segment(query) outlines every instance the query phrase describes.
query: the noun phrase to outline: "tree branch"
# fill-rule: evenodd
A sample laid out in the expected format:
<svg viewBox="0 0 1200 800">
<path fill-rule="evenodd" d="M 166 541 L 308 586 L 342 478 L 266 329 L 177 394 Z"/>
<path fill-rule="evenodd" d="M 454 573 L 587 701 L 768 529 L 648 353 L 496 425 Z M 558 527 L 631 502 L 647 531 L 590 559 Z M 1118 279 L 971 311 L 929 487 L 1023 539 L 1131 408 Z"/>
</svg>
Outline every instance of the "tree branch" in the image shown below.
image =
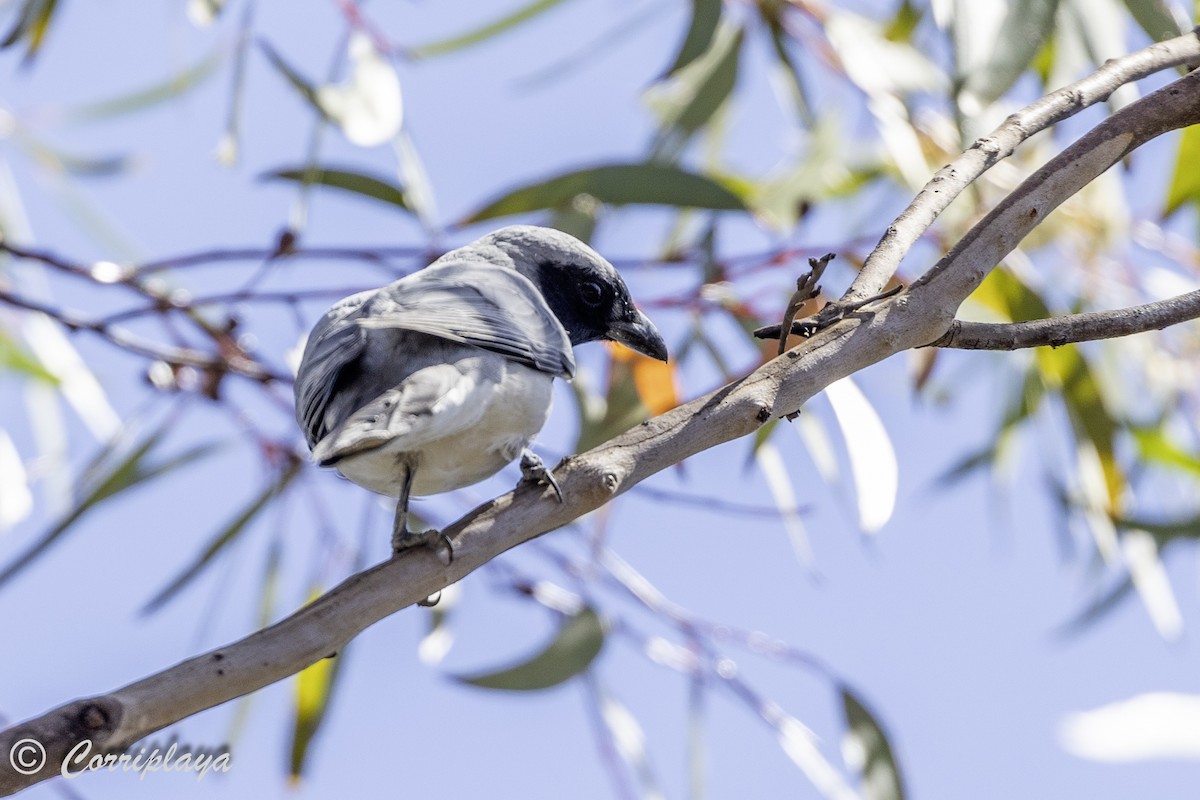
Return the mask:
<svg viewBox="0 0 1200 800">
<path fill-rule="evenodd" d="M 967 151 L 936 173 L 909 205 L 892 223 L 869 256 L 842 301 L 861 300 L 881 292 L 895 273 L 903 258 L 934 221 L 964 189 L 995 164 L 1012 154 L 1017 146 L 1035 134 L 1107 98 L 1119 87 L 1163 70 L 1200 60 L 1200 27 L 1190 33 L 1158 43 L 1123 57 L 1109 60 L 1094 73 L 1046 96 L 1010 116 L 988 136 L 977 140 Z"/>
<path fill-rule="evenodd" d="M 1089 312 L 1019 323 L 986 323 L 955 320 L 945 334 L 927 346 L 933 347 L 976 350 L 1011 350 L 1043 346 L 1057 347 L 1072 343 L 1120 337 L 1164 328 L 1200 317 L 1200 290 L 1164 300 L 1117 310 Z"/>
<path fill-rule="evenodd" d="M 275 625 L 105 695 L 73 702 L 0 732 L 0 794 L 9 794 L 57 774 L 62 760 L 76 743 L 89 738 L 97 750 L 119 749 L 185 717 L 256 690 L 295 673 L 336 650 L 373 623 L 455 582 L 506 550 L 581 517 L 654 474 L 694 454 L 754 432 L 768 420 L 790 414 L 831 383 L 903 350 L 928 344 L 945 334 L 960 303 L 986 275 L 1048 212 L 1134 148 L 1165 131 L 1194 123 L 1200 115 L 1200 73 L 1194 73 L 1120 111 L 1025 182 L 911 289 L 890 302 L 863 311 L 815 335 L 736 382 L 657 417 L 584 454 L 563 460 L 554 470 L 567 501 L 559 505 L 544 489 L 524 487 L 484 504 L 444 530 L 454 544 L 455 561 L 445 566 L 430 552 L 416 550 L 352 576 L 330 592 Z M 16 741 L 36 737 L 48 752 L 48 765 L 30 775 L 20 774 L 4 757 Z M 1144 56 L 1157 69 L 1176 62 L 1151 47 Z M 894 228 L 882 244 L 898 247 Z"/>
</svg>

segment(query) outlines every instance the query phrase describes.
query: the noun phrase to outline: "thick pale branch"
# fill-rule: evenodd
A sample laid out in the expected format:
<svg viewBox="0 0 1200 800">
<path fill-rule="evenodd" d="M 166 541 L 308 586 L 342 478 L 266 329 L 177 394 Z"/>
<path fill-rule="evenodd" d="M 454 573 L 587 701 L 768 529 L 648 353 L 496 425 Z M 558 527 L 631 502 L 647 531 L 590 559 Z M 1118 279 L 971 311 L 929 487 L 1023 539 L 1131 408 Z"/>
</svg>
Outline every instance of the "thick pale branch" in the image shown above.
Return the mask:
<svg viewBox="0 0 1200 800">
<path fill-rule="evenodd" d="M 455 560 L 446 567 L 431 553 L 418 550 L 359 573 L 283 621 L 229 645 L 191 659 L 104 696 L 75 701 L 0 733 L 0 755 L 22 738 L 37 738 L 48 751 L 48 766 L 32 775 L 21 775 L 0 757 L 0 796 L 56 775 L 63 758 L 81 739 L 90 739 L 98 749 L 120 748 L 181 719 L 286 678 L 336 650 L 373 623 L 446 587 L 506 550 L 584 515 L 650 476 L 694 454 L 755 431 L 768 420 L 794 411 L 824 386 L 900 350 L 936 339 L 950 319 L 934 328 L 928 318 L 914 318 L 901 306 L 886 308 L 822 332 L 739 381 L 653 419 L 582 455 L 568 458 L 554 469 L 567 501 L 560 505 L 543 489 L 520 489 L 483 505 L 444 530 L 454 543 Z"/>
<path fill-rule="evenodd" d="M 1200 289 L 1177 297 L 1118 310 L 1089 312 L 1019 323 L 986 323 L 955 320 L 947 332 L 928 346 L 972 350 L 1011 350 L 1043 346 L 1057 347 L 1072 343 L 1120 337 L 1164 328 L 1200 317 Z"/>
<path fill-rule="evenodd" d="M 582 516 L 652 475 L 692 455 L 753 432 L 770 419 L 788 415 L 829 384 L 900 351 L 932 343 L 946 332 L 961 301 L 1046 213 L 1140 143 L 1200 116 L 1200 74 L 1189 76 L 1119 112 L 1024 184 L 918 284 L 892 301 L 865 310 L 813 336 L 745 378 L 651 420 L 582 455 L 567 459 L 554 469 L 567 501 L 560 505 L 545 491 L 526 488 L 490 501 L 447 528 L 457 558 L 446 567 L 431 553 L 417 550 L 358 574 L 285 620 L 234 643 L 189 660 L 106 695 L 73 702 L 0 732 L 0 794 L 8 794 L 55 775 L 69 749 L 86 737 L 99 749 L 123 747 L 180 719 L 248 693 L 289 676 L 340 648 L 369 625 L 457 581 L 500 553 Z M 36 737 L 46 748 L 49 765 L 31 775 L 19 774 L 4 757 L 17 740 Z M 1172 62 L 1160 55 L 1155 68 Z"/>
<path fill-rule="evenodd" d="M 1012 154 L 1016 147 L 1036 133 L 1070 117 L 1093 104 L 1104 101 L 1119 87 L 1163 70 L 1200 60 L 1200 28 L 1188 34 L 1158 43 L 1126 56 L 1108 61 L 1094 73 L 1042 98 L 1010 116 L 991 134 L 978 140 L 958 158 L 937 172 L 910 204 L 889 227 L 842 299 L 846 301 L 860 300 L 881 292 L 895 274 L 903 258 L 935 220 L 964 189 L 995 164 Z"/>
</svg>

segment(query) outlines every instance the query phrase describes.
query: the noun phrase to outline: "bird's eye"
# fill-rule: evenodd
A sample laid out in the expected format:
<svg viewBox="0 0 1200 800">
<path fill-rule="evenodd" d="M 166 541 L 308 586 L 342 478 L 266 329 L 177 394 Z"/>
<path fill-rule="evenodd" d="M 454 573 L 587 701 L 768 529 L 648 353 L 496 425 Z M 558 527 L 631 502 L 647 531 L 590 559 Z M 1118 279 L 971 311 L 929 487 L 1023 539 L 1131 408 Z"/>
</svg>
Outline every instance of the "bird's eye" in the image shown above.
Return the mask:
<svg viewBox="0 0 1200 800">
<path fill-rule="evenodd" d="M 587 305 L 594 307 L 600 305 L 603 298 L 603 292 L 601 287 L 597 282 L 591 281 L 585 281 L 580 285 L 579 290 L 580 296 Z"/>
</svg>

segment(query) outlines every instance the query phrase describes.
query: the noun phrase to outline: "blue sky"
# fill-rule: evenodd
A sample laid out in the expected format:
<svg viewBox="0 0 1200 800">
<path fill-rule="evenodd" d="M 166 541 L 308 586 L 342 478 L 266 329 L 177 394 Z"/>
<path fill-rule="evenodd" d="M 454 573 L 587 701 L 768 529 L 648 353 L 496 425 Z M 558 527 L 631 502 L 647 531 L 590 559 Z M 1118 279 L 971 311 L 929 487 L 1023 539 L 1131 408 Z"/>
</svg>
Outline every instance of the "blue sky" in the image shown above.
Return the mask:
<svg viewBox="0 0 1200 800">
<path fill-rule="evenodd" d="M 1138 602 L 1126 602 L 1080 636 L 1063 639 L 1056 632 L 1091 600 L 1090 562 L 1061 553 L 1062 524 L 1045 487 L 1055 465 L 1026 440 L 1011 483 L 1000 489 L 980 474 L 943 491 L 936 477 L 986 441 L 997 424 L 1012 356 L 949 352 L 937 367 L 938 392 L 915 398 L 905 357 L 891 359 L 855 376 L 891 436 L 900 464 L 900 490 L 893 520 L 869 540 L 857 531 L 844 454 L 839 488 L 824 483 L 794 430 L 774 437 L 805 513 L 816 567 L 799 564 L 779 519 L 713 514 L 630 493 L 582 529 L 604 524 L 611 547 L 671 599 L 697 616 L 779 639 L 818 657 L 867 701 L 890 735 L 911 797 L 1192 797 L 1197 769 L 1176 763 L 1099 764 L 1066 754 L 1055 737 L 1062 716 L 1148 691 L 1197 691 L 1195 638 L 1164 644 Z M 273 541 L 284 550 L 276 616 L 301 603 L 314 583 L 328 588 L 347 574 L 365 525 L 369 561 L 387 556 L 388 509 L 329 473 L 308 471 L 297 497 L 266 514 L 223 561 L 162 611 L 146 618 L 138 610 L 263 483 L 263 463 L 229 413 L 197 401 L 172 435 L 171 448 L 217 439 L 226 445 L 218 455 L 95 510 L 64 542 L 0 592 L 9 655 L 0 662 L 0 710 L 10 721 L 32 716 L 69 699 L 112 689 L 255 629 L 265 560 Z M 416 657 L 429 612 L 411 608 L 372 627 L 349 648 L 342 682 L 301 786 L 288 788 L 285 777 L 294 688 L 289 680 L 254 695 L 233 748 L 233 770 L 198 783 L 181 775 L 91 776 L 69 786 L 86 798 L 252 796 L 613 797 L 581 680 L 532 696 L 464 688 L 446 677 L 508 662 L 537 648 L 554 629 L 554 617 L 507 589 L 500 566 L 470 575 L 451 614 L 456 643 L 441 666 L 429 667 Z M 7 52 L 1 104 L 48 141 L 72 153 L 136 155 L 137 168 L 125 177 L 65 184 L 34 164 L 13 142 L 0 142 L 0 177 L 10 171 L 35 243 L 78 259 L 140 260 L 219 246 L 268 246 L 286 221 L 294 191 L 255 179 L 263 171 L 303 163 L 312 113 L 255 51 L 248 66 L 241 162 L 228 170 L 213 159 L 230 95 L 227 69 L 180 101 L 127 118 L 86 125 L 60 123 L 59 111 L 148 84 L 195 62 L 233 33 L 232 18 L 213 31 L 196 31 L 179 6 L 66 4 L 35 67 L 22 71 Z M 685 4 L 575 0 L 506 36 L 456 55 L 400 66 L 407 126 L 428 169 L 443 222 L 451 222 L 511 185 L 583 165 L 641 158 L 654 127 L 638 95 L 663 69 L 686 24 Z M 639 718 L 656 781 L 668 797 L 686 797 L 687 681 L 614 635 L 597 666 L 596 679 Z M 713 688 L 703 721 L 708 797 L 819 796 L 763 723 L 729 692 Z M 729 643 L 721 647 L 747 682 L 814 730 L 827 757 L 840 764 L 841 710 L 828 679 Z M 766 51 L 758 47 L 744 72 L 726 144 L 731 164 L 760 174 L 793 145 L 764 74 Z M 258 5 L 255 28 L 316 79 L 333 57 L 344 26 L 334 2 Z M 424 244 L 419 224 L 382 206 L 316 192 L 305 244 Z M 772 499 L 749 460 L 749 442 L 733 442 L 652 478 L 646 485 L 771 507 Z M 506 1 L 468 4 L 369 4 L 373 20 L 405 45 L 434 40 L 511 7 Z M 123 418 L 166 407 L 138 379 L 145 363 L 82 334 L 72 339 Z M 611 215 L 594 244 L 612 258 L 652 254 L 672 221 L 665 211 L 625 209 Z M 858 215 L 819 211 L 785 241 L 815 248 L 880 231 L 895 210 L 888 199 Z M 381 276 L 359 265 L 326 262 L 284 265 L 262 287 L 369 286 Z M 639 27 L 561 78 L 531 87 L 521 80 L 575 53 L 603 27 L 650 8 Z M 509 569 L 563 581 L 546 554 L 585 552 L 585 534 L 561 530 L 500 559 Z M 246 318 L 260 350 L 280 363 L 303 329 L 287 310 L 254 308 Z M 225 740 L 243 708 L 236 702 L 186 720 L 170 730 L 183 741 L 210 747 Z M 515 481 L 510 469 L 482 485 L 418 505 L 432 521 L 446 522 Z M 24 454 L 34 452 L 22 384 L 0 377 L 0 421 Z M 289 417 L 250 387 L 230 385 L 228 398 L 247 420 L 288 436 Z M 568 388 L 560 386 L 553 418 L 539 441 L 547 454 L 567 453 L 578 424 Z M 727 254 L 763 251 L 786 240 L 740 220 L 723 224 L 721 246 Z M 235 264 L 171 277 L 197 293 L 238 287 L 255 265 Z M 321 160 L 387 171 L 389 149 L 362 151 L 329 131 Z M 34 517 L 0 538 L 0 561 L 19 551 L 54 518 L 41 503 Z M 681 279 L 661 267 L 627 275 L 635 298 L 659 298 Z M 1179 558 L 1167 563 L 1188 625 L 1197 599 L 1194 566 Z M 106 310 L 94 290 L 55 282 L 62 304 L 92 313 Z M 711 367 L 686 363 L 680 381 L 688 398 L 718 384 Z M 96 446 L 79 420 L 64 412 L 76 469 Z M 615 593 L 597 596 L 648 632 L 670 632 Z M 655 313 L 669 343 L 681 341 L 687 321 L 681 314 Z M 765 277 L 783 307 L 793 273 Z M 817 397 L 804 411 L 832 427 L 829 403 Z M 444 234 L 449 246 L 491 229 L 484 225 Z M 579 358 L 596 379 L 603 353 L 594 347 Z M 47 783 L 25 793 L 29 798 L 60 797 L 62 787 Z M 754 352 L 734 342 L 731 360 L 749 368 Z M 826 283 L 840 291 L 850 274 L 835 267 Z M 302 306 L 307 325 L 324 307 Z"/>
</svg>

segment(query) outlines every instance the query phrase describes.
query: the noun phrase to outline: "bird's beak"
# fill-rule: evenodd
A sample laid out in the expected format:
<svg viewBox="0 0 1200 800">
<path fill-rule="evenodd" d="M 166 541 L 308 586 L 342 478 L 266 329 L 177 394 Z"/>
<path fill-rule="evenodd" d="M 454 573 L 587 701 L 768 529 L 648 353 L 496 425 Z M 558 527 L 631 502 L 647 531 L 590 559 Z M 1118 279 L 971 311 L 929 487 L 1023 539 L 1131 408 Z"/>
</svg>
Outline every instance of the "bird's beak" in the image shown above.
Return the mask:
<svg viewBox="0 0 1200 800">
<path fill-rule="evenodd" d="M 633 310 L 629 316 L 610 325 L 606 337 L 649 357 L 666 362 L 668 355 L 666 344 L 654 325 L 641 311 Z"/>
</svg>

